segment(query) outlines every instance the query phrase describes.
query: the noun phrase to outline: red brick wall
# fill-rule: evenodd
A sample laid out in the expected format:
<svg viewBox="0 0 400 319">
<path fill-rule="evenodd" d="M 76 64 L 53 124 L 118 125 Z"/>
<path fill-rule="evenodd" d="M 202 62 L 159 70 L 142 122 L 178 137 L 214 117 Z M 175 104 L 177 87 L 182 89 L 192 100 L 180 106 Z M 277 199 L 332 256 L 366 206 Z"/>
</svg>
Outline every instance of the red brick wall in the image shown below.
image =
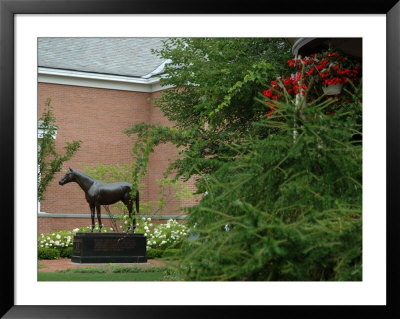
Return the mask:
<svg viewBox="0 0 400 319">
<path fill-rule="evenodd" d="M 62 171 L 57 174 L 45 193 L 45 199 L 41 203 L 41 211 L 51 213 L 65 213 L 69 214 L 88 213 L 88 219 L 44 218 L 39 219 L 39 232 L 73 228 L 88 225 L 90 211 L 83 192 L 76 183 L 67 184 L 63 186 L 58 185 L 58 181 L 69 167 L 79 170 L 83 170 L 85 165 L 91 166 L 97 163 L 108 164 L 124 164 L 132 161 L 131 153 L 133 145 L 133 139 L 126 136 L 122 131 L 141 121 L 166 125 L 171 125 L 158 108 L 155 108 L 150 100 L 151 93 L 124 91 L 53 84 L 39 83 L 38 92 L 38 118 L 42 115 L 46 99 L 51 97 L 51 103 L 58 127 L 56 146 L 58 152 L 62 152 L 67 141 L 82 140 L 81 147 L 71 160 L 65 163 Z M 156 179 L 161 179 L 170 161 L 177 157 L 177 149 L 171 144 L 159 145 L 151 155 L 148 167 L 148 174 L 143 178 L 140 199 L 145 202 L 159 199 L 159 189 Z M 163 214 L 177 214 L 181 205 L 192 205 L 196 200 L 191 200 L 184 203 L 170 197 L 166 208 Z M 188 186 L 193 189 L 193 182 L 189 182 Z M 156 92 L 155 96 L 161 94 Z"/>
</svg>

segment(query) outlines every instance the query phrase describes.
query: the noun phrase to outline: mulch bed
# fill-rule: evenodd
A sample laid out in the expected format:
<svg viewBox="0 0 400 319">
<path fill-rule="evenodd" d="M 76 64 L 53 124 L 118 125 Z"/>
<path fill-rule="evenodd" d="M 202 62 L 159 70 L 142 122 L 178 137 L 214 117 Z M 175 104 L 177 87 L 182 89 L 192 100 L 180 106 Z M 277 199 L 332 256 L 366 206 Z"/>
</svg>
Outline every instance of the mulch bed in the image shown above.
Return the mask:
<svg viewBox="0 0 400 319">
<path fill-rule="evenodd" d="M 62 258 L 55 260 L 43 260 L 45 259 L 38 260 L 38 264 L 41 264 L 45 266 L 44 268 L 38 268 L 38 272 L 52 272 L 58 270 L 64 270 L 72 268 L 76 268 L 99 267 L 103 267 L 109 264 L 104 263 L 96 264 L 82 264 L 72 263 L 70 258 Z M 144 267 L 165 266 L 165 262 L 158 260 L 148 259 L 147 263 L 122 263 L 117 265 L 131 266 Z"/>
</svg>

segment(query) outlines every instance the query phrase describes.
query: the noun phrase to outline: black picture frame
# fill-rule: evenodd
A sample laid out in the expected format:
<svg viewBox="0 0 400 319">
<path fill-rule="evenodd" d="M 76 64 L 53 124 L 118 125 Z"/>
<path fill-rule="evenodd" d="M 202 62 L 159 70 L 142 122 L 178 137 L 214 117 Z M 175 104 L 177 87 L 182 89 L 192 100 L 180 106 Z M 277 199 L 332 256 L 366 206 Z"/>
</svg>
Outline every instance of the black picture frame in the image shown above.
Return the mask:
<svg viewBox="0 0 400 319">
<path fill-rule="evenodd" d="M 310 0 L 302 3 L 295 1 L 266 1 L 259 3 L 251 0 L 244 2 L 212 2 L 208 0 L 197 2 L 174 0 L 170 1 L 154 0 L 54 0 L 50 1 L 36 0 L 0 0 L 0 140 L 1 144 L 0 171 L 2 210 L 3 238 L 6 243 L 2 245 L 1 256 L 1 307 L 0 314 L 6 318 L 123 318 L 136 317 L 140 318 L 177 317 L 187 318 L 244 316 L 255 315 L 255 311 L 259 311 L 270 317 L 293 317 L 297 318 L 322 316 L 326 318 L 370 316 L 378 318 L 391 318 L 400 317 L 398 302 L 399 270 L 398 252 L 399 232 L 396 228 L 399 224 L 399 207 L 396 183 L 399 179 L 398 164 L 400 160 L 398 137 L 400 133 L 399 118 L 400 94 L 399 67 L 400 53 L 400 3 L 396 0 L 389 1 L 357 0 L 335 0 L 335 6 L 328 6 L 325 1 Z M 387 98 L 386 139 L 387 197 L 387 306 L 239 306 L 235 307 L 221 306 L 30 306 L 14 305 L 14 187 L 15 161 L 14 152 L 14 19 L 16 14 L 150 14 L 294 14 L 385 14 L 387 19 Z M 380 215 L 385 212 L 375 212 Z"/>
</svg>

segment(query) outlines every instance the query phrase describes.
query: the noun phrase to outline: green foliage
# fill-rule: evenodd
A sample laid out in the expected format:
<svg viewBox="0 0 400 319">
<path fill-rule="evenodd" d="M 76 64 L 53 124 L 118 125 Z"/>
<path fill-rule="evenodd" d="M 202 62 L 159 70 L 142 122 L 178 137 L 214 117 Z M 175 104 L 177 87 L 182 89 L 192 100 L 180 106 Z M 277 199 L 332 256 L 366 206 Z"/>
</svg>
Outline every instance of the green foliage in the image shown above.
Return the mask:
<svg viewBox="0 0 400 319">
<path fill-rule="evenodd" d="M 60 257 L 67 258 L 71 258 L 73 254 L 73 247 L 69 247 L 65 248 L 61 248 L 60 253 Z"/>
<path fill-rule="evenodd" d="M 38 251 L 38 259 L 59 259 L 60 257 L 60 252 L 58 249 L 50 248 L 39 248 Z"/>
<path fill-rule="evenodd" d="M 207 191 L 200 204 L 189 209 L 188 227 L 195 227 L 200 238 L 186 242 L 182 250 L 182 262 L 178 270 L 185 280 L 298 280 L 302 281 L 337 280 L 362 280 L 362 164 L 361 123 L 357 122 L 361 115 L 361 91 L 359 87 L 353 89 L 352 101 L 347 101 L 332 115 L 325 115 L 325 108 L 336 100 L 332 98 L 322 102 L 312 102 L 299 110 L 297 105 L 290 101 L 277 103 L 274 115 L 253 123 L 256 134 L 248 136 L 238 143 L 227 145 L 239 154 L 234 161 L 225 163 L 214 173 L 203 179 L 201 187 Z M 265 136 L 264 131 L 274 132 Z"/>
<path fill-rule="evenodd" d="M 163 49 L 152 51 L 163 59 L 169 59 L 173 61 L 165 66 L 166 76 L 161 78 L 161 85 L 173 87 L 164 91 L 160 98 L 155 99 L 155 105 L 161 109 L 165 116 L 174 123 L 176 127 L 167 127 L 142 123 L 134 125 L 131 129 L 126 130 L 126 134 L 137 134 L 138 138 L 133 149 L 133 154 L 138 165 L 133 175 L 134 184 L 138 182 L 145 173 L 150 152 L 161 143 L 171 142 L 180 149 L 180 158 L 171 165 L 169 171 L 176 170 L 176 177 L 181 177 L 185 180 L 196 174 L 213 172 L 225 162 L 231 160 L 237 155 L 227 144 L 240 140 L 251 128 L 250 123 L 260 118 L 265 110 L 253 97 L 272 79 L 288 69 L 286 61 L 290 56 L 290 49 L 283 39 L 249 38 L 183 38 L 165 40 Z"/>
<path fill-rule="evenodd" d="M 37 152 L 38 170 L 37 178 L 38 180 L 38 201 L 45 199 L 44 194 L 50 182 L 54 179 L 54 175 L 58 172 L 61 171 L 63 163 L 71 159 L 72 156 L 77 152 L 80 147 L 81 141 L 77 141 L 67 142 L 65 148 L 64 146 L 65 151 L 64 155 L 59 154 L 56 150 L 54 137 L 58 128 L 55 124 L 56 120 L 53 113 L 50 103 L 52 99 L 47 99 L 45 104 L 46 108 L 39 121 L 39 129 L 42 133 L 41 138 L 38 138 L 38 154 Z"/>
<path fill-rule="evenodd" d="M 162 59 L 169 59 L 173 62 L 166 65 L 165 70 L 167 76 L 161 79 L 161 85 L 172 85 L 156 103 L 167 117 L 181 128 L 187 128 L 198 127 L 200 121 L 225 100 L 225 96 L 238 81 L 242 81 L 250 68 L 262 61 L 275 66 L 274 71 L 264 75 L 260 80 L 266 83 L 270 79 L 284 72 L 287 68 L 287 59 L 291 56 L 290 48 L 283 39 L 277 38 L 268 39 L 264 38 L 177 38 L 165 40 L 163 49 L 153 51 Z M 256 115 L 258 107 L 254 102 L 252 98 L 258 90 L 256 83 L 254 85 L 242 87 L 231 99 L 230 107 L 221 112 L 215 122 L 220 124 L 230 131 L 242 130 L 241 125 L 249 122 Z"/>
<path fill-rule="evenodd" d="M 180 249 L 173 248 L 169 249 L 164 249 L 155 248 L 151 249 L 146 252 L 147 258 L 152 259 L 156 258 L 169 257 L 177 256 L 179 254 L 180 250 Z"/>
</svg>

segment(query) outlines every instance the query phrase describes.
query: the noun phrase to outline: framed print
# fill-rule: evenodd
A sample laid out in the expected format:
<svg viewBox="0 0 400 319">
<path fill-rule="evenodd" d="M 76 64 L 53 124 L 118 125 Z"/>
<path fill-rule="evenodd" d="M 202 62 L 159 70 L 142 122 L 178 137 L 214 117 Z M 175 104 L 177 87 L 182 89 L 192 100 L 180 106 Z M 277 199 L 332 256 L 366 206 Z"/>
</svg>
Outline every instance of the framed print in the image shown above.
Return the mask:
<svg viewBox="0 0 400 319">
<path fill-rule="evenodd" d="M 399 238 L 396 228 L 398 221 L 397 187 L 399 155 L 397 137 L 399 133 L 399 90 L 400 4 L 396 1 L 338 1 L 332 6 L 325 3 L 269 2 L 260 5 L 252 2 L 244 4 L 203 3 L 110 0 L 100 1 L 14 1 L 0 0 L 1 46 L 0 122 L 2 151 L 1 168 L 4 234 L 2 256 L 2 302 L 1 315 L 5 318 L 33 318 L 130 317 L 157 318 L 161 316 L 184 317 L 247 315 L 259 310 L 273 316 L 318 317 L 349 317 L 374 313 L 376 317 L 389 318 L 399 315 L 397 285 L 398 281 L 396 251 Z M 85 95 L 112 89 L 111 104 L 137 95 L 144 104 L 148 81 L 153 88 L 159 88 L 147 80 L 158 72 L 155 64 L 143 69 L 136 84 L 130 83 L 127 68 L 97 70 L 93 65 L 82 63 L 82 70 L 73 70 L 66 60 L 57 60 L 58 67 L 51 66 L 51 45 L 68 52 L 61 42 L 46 39 L 82 39 L 95 45 L 94 39 L 170 38 L 275 38 L 288 37 L 291 58 L 301 53 L 308 54 L 298 43 L 312 43 L 310 39 L 321 39 L 320 46 L 328 39 L 358 39 L 354 65 L 344 67 L 342 72 L 355 75 L 360 70 L 357 61 L 362 61 L 362 115 L 359 119 L 362 126 L 362 193 L 362 217 L 360 221 L 362 236 L 362 276 L 355 276 L 359 268 L 337 280 L 322 273 L 319 279 L 282 279 L 278 276 L 269 281 L 259 281 L 256 276 L 247 281 L 234 276 L 224 282 L 208 280 L 173 281 L 167 279 L 159 282 L 137 281 L 61 281 L 51 282 L 37 280 L 37 204 L 36 184 L 37 180 L 37 132 L 38 104 L 43 102 L 38 87 L 44 90 L 56 84 L 60 99 L 68 98 L 64 103 L 65 113 L 56 113 L 65 119 L 81 108 L 88 117 L 92 117 Z M 272 118 L 284 110 L 270 106 L 266 118 Z M 72 118 L 66 140 L 73 139 L 76 119 Z M 41 50 L 46 47 L 49 65 L 40 64 Z M 228 100 L 207 114 L 211 118 L 218 112 L 223 112 Z M 272 98 L 274 91 L 264 90 L 258 99 Z M 124 93 L 132 90 L 132 85 L 143 93 Z M 299 96 L 303 87 L 293 87 Z M 225 224 L 224 231 L 230 232 L 230 224 Z M 83 92 L 79 86 L 94 89 Z M 234 88 L 241 91 L 242 81 Z M 114 41 L 110 47 L 114 49 L 119 45 Z M 100 80 L 109 86 L 97 86 Z M 100 95 L 97 104 L 105 103 Z M 314 72 L 307 68 L 307 73 L 310 77 Z M 106 75 L 108 79 L 100 79 L 100 74 Z M 74 62 L 84 57 L 74 56 Z M 109 222 L 103 214 L 103 223 Z M 67 179 L 65 174 L 60 185 Z M 63 76 L 69 80 L 58 80 Z"/>
</svg>

